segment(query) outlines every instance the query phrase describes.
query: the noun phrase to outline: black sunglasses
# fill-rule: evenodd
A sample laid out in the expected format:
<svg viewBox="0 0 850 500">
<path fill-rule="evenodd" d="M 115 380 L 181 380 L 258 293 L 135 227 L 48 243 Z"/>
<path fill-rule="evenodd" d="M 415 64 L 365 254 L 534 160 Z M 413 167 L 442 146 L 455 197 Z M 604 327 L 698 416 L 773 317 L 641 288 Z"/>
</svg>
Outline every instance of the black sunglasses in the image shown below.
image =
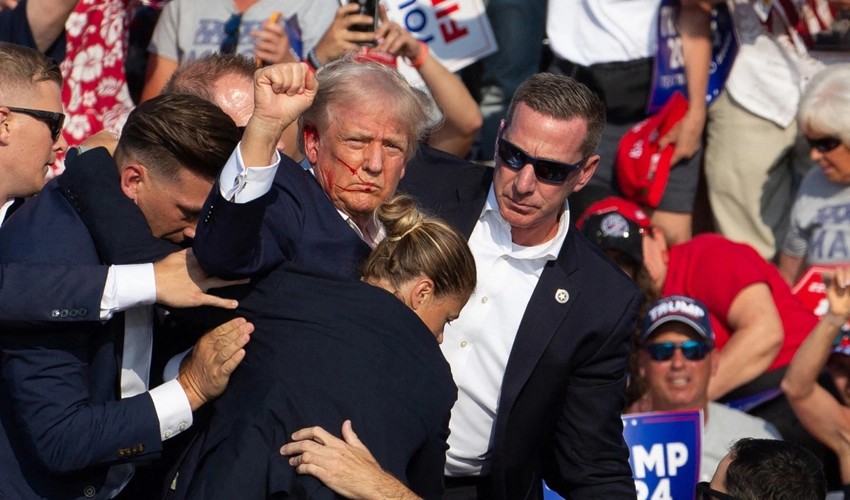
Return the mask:
<svg viewBox="0 0 850 500">
<path fill-rule="evenodd" d="M 821 153 L 826 153 L 831 151 L 835 149 L 842 144 L 842 140 L 836 137 L 826 137 L 819 139 L 814 139 L 806 138 L 809 144 L 811 149 L 815 149 Z"/>
<path fill-rule="evenodd" d="M 694 340 L 690 340 L 682 343 L 664 342 L 648 344 L 643 349 L 648 352 L 651 358 L 656 361 L 668 361 L 672 358 L 677 348 L 681 350 L 683 355 L 687 360 L 694 361 L 703 360 L 712 348 L 705 342 Z"/>
<path fill-rule="evenodd" d="M 740 500 L 738 498 L 723 492 L 718 491 L 710 488 L 710 483 L 706 482 L 700 482 L 696 484 L 696 500 L 710 500 L 714 499 L 721 500 Z"/>
<path fill-rule="evenodd" d="M 583 158 L 574 164 L 545 159 L 535 158 L 505 139 L 500 134 L 497 144 L 497 156 L 505 165 L 514 170 L 520 170 L 526 165 L 531 164 L 537 178 L 545 182 L 559 184 L 564 182 L 570 174 L 581 167 L 589 156 Z"/>
<path fill-rule="evenodd" d="M 227 55 L 235 53 L 239 38 L 239 30 L 242 18 L 242 13 L 235 13 L 224 23 L 224 32 L 225 36 L 220 46 L 219 52 L 222 54 Z"/>
<path fill-rule="evenodd" d="M 6 106 L 10 111 L 29 115 L 47 124 L 50 130 L 54 142 L 58 139 L 61 134 L 65 118 L 63 113 L 24 108 L 10 107 Z"/>
</svg>

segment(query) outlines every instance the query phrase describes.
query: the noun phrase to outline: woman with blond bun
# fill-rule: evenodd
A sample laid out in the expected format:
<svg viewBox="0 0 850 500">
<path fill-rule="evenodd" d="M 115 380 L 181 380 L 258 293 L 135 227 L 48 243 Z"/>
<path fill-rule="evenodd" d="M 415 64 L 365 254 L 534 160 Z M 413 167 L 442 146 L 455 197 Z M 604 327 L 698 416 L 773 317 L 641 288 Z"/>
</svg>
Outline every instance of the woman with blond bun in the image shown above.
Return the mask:
<svg viewBox="0 0 850 500">
<path fill-rule="evenodd" d="M 292 498 L 335 498 L 335 494 L 313 477 L 299 475 L 278 450 L 297 429 L 317 426 L 338 431 L 348 419 L 380 465 L 424 498 L 440 498 L 449 418 L 457 393 L 449 368 L 438 346 L 445 323 L 457 317 L 476 285 L 475 263 L 464 238 L 444 222 L 421 214 L 410 199 L 401 195 L 378 208 L 376 215 L 387 234 L 363 266 L 362 280 L 325 276 L 286 265 L 258 281 L 249 295 L 241 299 L 239 312 L 256 326 L 243 363 L 232 377 L 227 392 L 214 404 L 214 415 L 169 478 L 168 498 L 239 499 Z"/>
</svg>

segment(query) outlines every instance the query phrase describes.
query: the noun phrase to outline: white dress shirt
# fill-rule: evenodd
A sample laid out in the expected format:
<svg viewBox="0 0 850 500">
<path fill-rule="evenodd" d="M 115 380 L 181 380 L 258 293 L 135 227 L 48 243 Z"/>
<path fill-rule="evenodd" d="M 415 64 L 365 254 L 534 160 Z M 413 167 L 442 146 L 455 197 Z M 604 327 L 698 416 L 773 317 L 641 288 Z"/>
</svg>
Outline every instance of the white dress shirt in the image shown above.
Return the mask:
<svg viewBox="0 0 850 500">
<path fill-rule="evenodd" d="M 495 420 L 498 410 L 502 381 L 516 334 L 528 303 L 547 262 L 557 258 L 568 231 L 569 211 L 567 206 L 560 218 L 558 230 L 554 238 L 540 245 L 525 247 L 514 244 L 511 237 L 511 227 L 500 215 L 492 186 L 485 205 L 468 242 L 476 263 L 478 284 L 475 291 L 463 309 L 460 317 L 445 328 L 442 352 L 450 364 L 454 379 L 458 387 L 458 398 L 452 410 L 445 473 L 449 476 L 485 475 L 489 473 L 489 464 Z"/>
<path fill-rule="evenodd" d="M 189 428 L 193 422 L 192 410 L 184 390 L 175 378 L 155 388 L 148 390 L 153 336 L 153 306 L 141 306 L 128 309 L 125 314 L 124 340 L 120 381 L 122 399 L 132 397 L 147 392 L 151 397 L 159 422 L 161 439 L 165 441 Z M 107 474 L 102 491 L 107 498 L 113 498 L 125 487 L 134 474 L 135 464 L 125 463 L 111 466 Z"/>
</svg>

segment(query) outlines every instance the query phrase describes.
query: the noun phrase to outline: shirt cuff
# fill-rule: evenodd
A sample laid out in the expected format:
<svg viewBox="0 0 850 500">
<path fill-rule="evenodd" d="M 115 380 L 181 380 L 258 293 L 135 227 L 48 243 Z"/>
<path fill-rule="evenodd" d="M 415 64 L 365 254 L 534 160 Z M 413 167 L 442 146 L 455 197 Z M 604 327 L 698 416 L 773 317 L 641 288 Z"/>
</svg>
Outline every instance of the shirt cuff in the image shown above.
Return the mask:
<svg viewBox="0 0 850 500">
<path fill-rule="evenodd" d="M 154 304 L 156 300 L 156 282 L 153 264 L 136 264 L 132 265 L 117 265 L 109 267 L 101 303 L 100 314 L 100 319 L 104 321 L 108 320 L 117 312 L 138 306 Z"/>
<path fill-rule="evenodd" d="M 179 374 L 180 365 L 185 357 L 191 352 L 192 352 L 193 348 L 189 348 L 183 352 L 176 355 L 171 358 L 167 363 L 163 371 L 163 380 L 168 381 L 176 379 Z"/>
<path fill-rule="evenodd" d="M 241 141 L 228 160 L 219 177 L 220 194 L 224 199 L 237 203 L 246 203 L 261 197 L 271 189 L 280 160 L 280 154 L 275 150 L 272 159 L 272 164 L 268 166 L 253 166 L 246 168 L 241 152 Z"/>
<path fill-rule="evenodd" d="M 175 436 L 189 428 L 193 422 L 193 417 L 190 404 L 184 390 L 176 379 L 167 382 L 149 391 L 160 424 L 161 438 L 164 441 Z"/>
</svg>

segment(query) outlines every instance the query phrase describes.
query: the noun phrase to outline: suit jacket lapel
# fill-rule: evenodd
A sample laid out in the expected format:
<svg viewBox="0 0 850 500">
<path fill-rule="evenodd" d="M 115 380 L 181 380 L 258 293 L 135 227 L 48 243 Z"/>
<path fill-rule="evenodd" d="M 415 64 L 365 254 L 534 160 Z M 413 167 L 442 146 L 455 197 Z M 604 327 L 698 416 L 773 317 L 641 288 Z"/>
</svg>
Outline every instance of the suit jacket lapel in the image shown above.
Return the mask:
<svg viewBox="0 0 850 500">
<path fill-rule="evenodd" d="M 509 358 L 503 382 L 497 421 L 504 422 L 516 399 L 555 334 L 571 309 L 580 292 L 579 274 L 577 270 L 574 234 L 575 227 L 571 227 L 557 259 L 547 264 L 535 288 L 519 326 Z M 566 298 L 562 291 L 566 291 Z"/>
</svg>

